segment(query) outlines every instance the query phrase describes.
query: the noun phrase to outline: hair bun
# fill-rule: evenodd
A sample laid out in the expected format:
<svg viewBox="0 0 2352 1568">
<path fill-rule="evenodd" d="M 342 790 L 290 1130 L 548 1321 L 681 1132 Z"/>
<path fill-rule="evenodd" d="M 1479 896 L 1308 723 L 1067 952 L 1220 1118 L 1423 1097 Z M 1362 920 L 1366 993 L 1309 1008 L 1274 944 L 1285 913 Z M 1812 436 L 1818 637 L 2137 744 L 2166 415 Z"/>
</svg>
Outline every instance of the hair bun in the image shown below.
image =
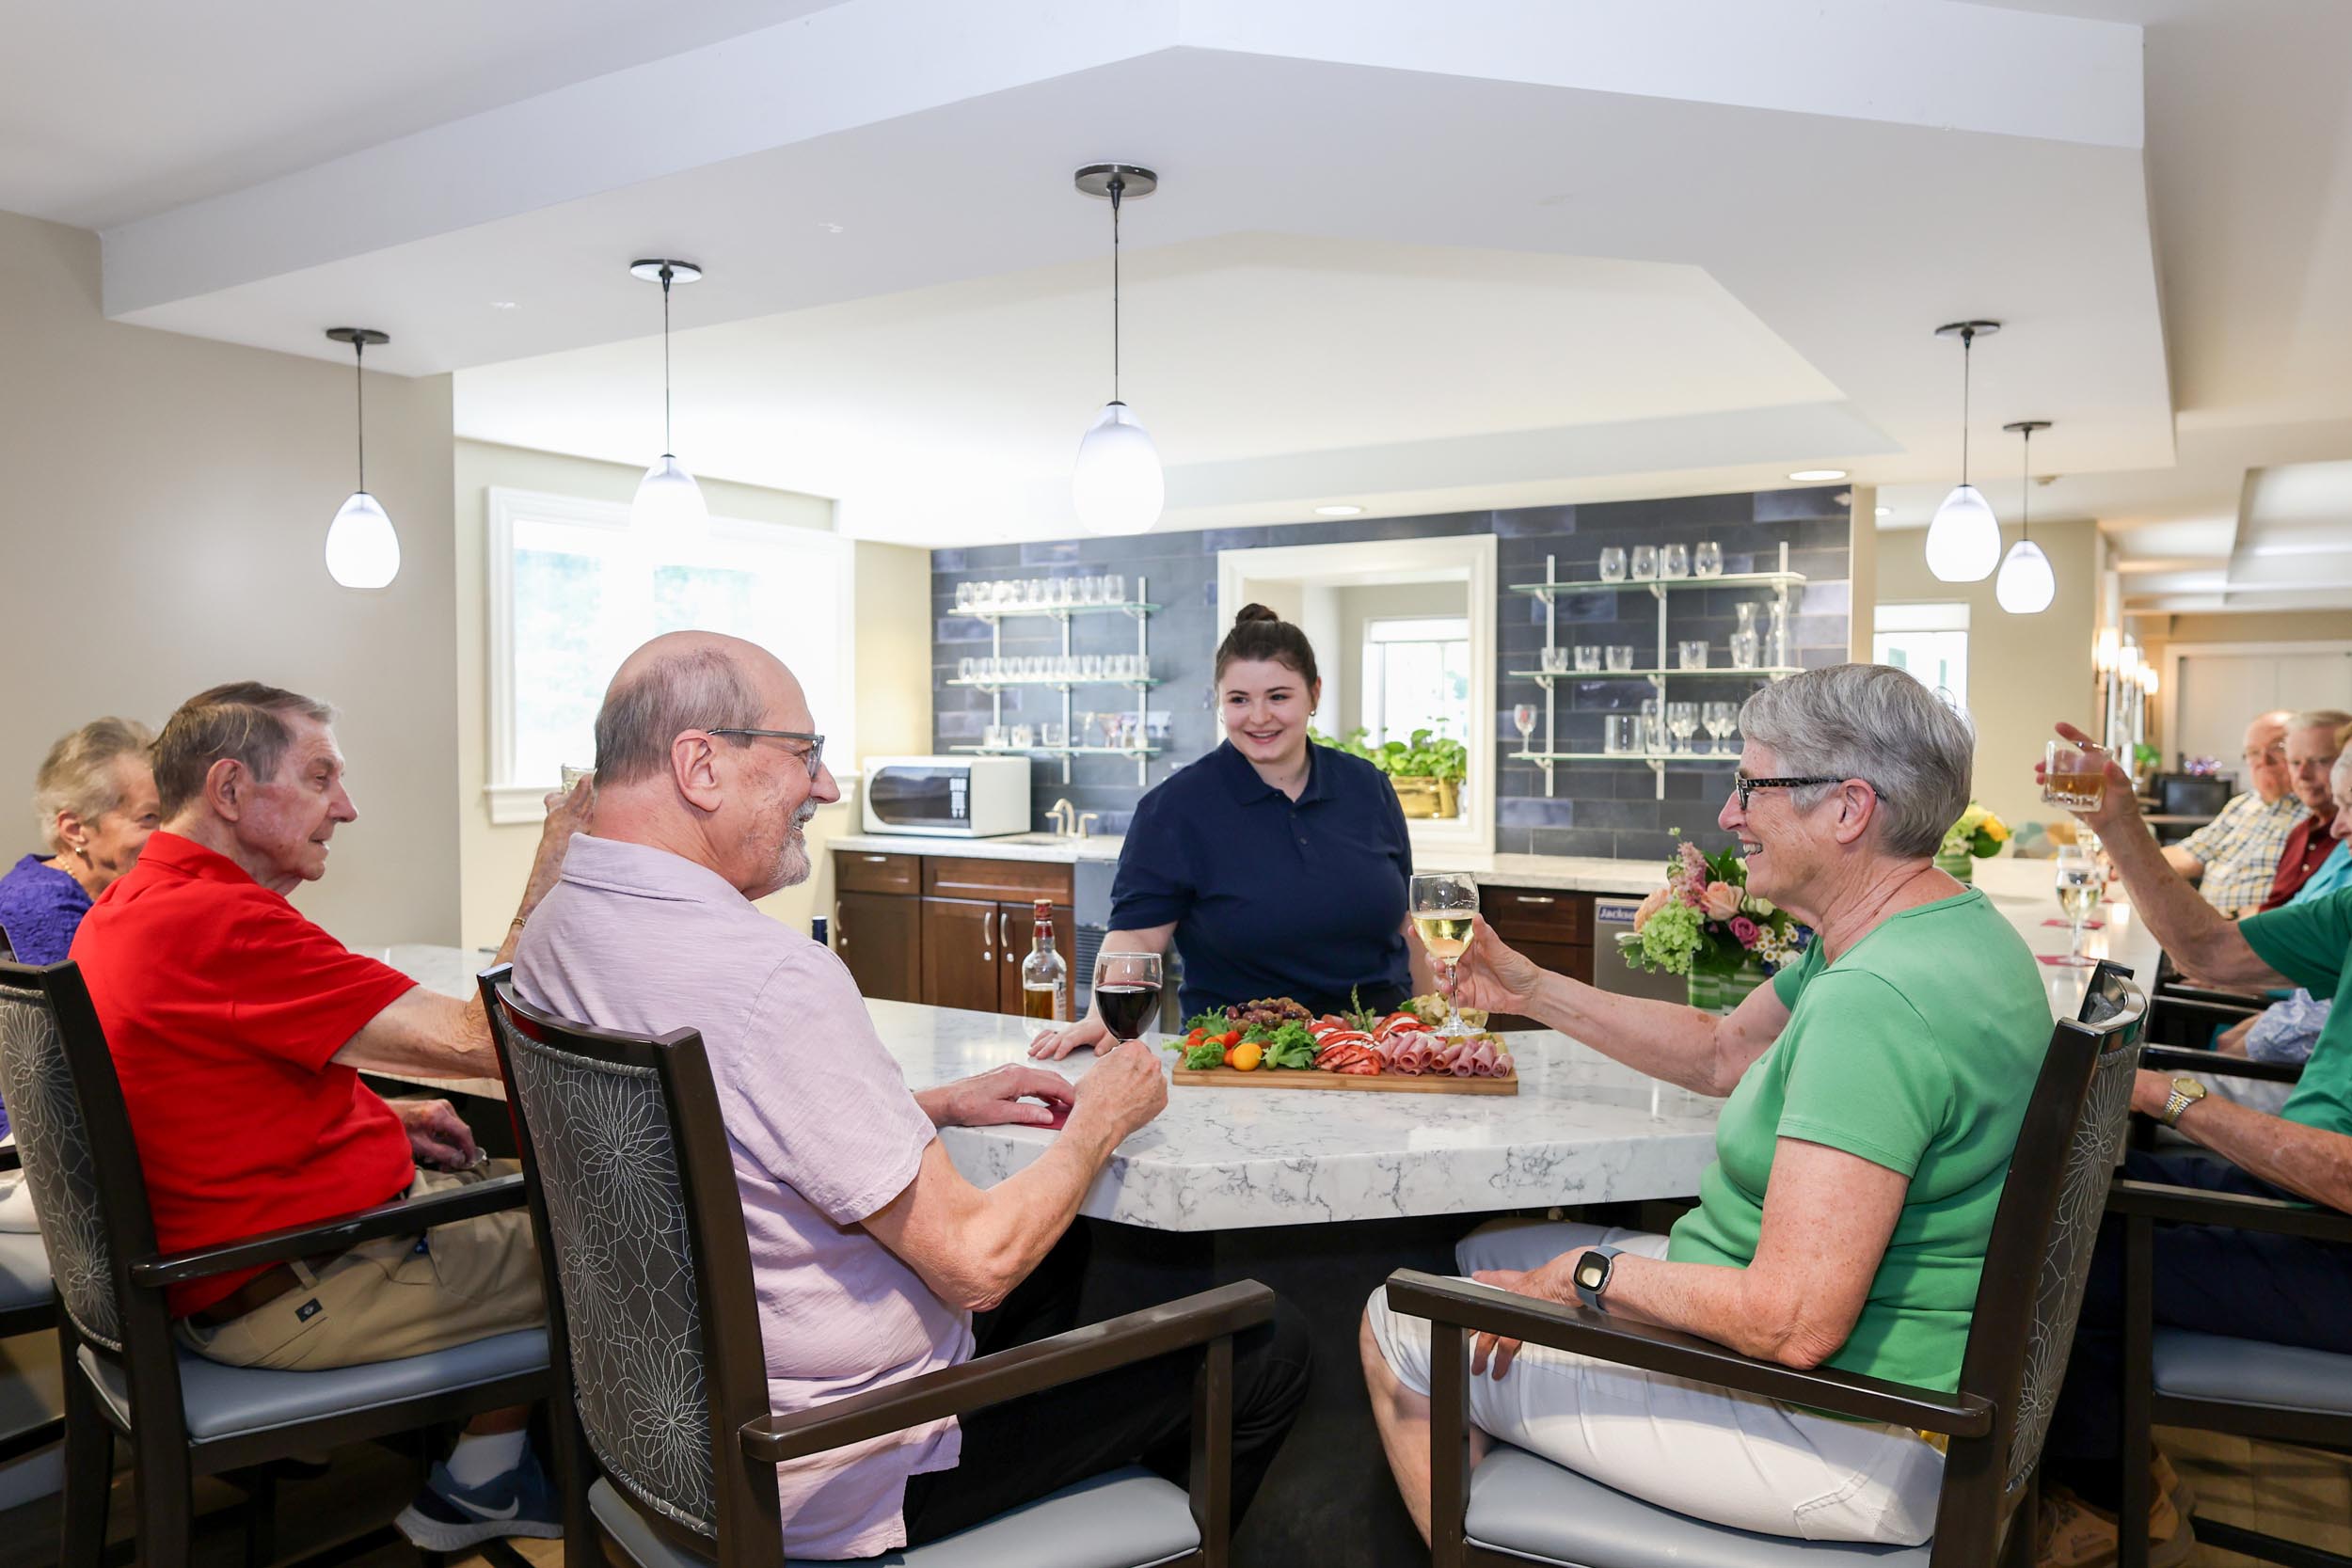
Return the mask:
<svg viewBox="0 0 2352 1568">
<path fill-rule="evenodd" d="M 1279 623 L 1281 618 L 1276 611 L 1263 604 L 1253 602 L 1244 607 L 1236 615 L 1233 623 L 1236 626 L 1256 623 Z"/>
</svg>

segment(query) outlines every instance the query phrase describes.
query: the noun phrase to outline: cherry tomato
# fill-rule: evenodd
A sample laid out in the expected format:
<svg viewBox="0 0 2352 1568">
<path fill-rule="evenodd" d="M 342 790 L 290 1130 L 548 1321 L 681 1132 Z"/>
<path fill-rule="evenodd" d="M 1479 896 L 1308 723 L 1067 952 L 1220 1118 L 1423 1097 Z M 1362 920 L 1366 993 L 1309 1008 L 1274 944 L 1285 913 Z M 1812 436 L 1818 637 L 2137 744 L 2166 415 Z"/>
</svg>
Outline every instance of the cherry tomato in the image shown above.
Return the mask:
<svg viewBox="0 0 2352 1568">
<path fill-rule="evenodd" d="M 1229 1050 L 1241 1042 L 1242 1031 L 1235 1029 L 1228 1032 L 1222 1037 L 1221 1043 Z"/>
</svg>

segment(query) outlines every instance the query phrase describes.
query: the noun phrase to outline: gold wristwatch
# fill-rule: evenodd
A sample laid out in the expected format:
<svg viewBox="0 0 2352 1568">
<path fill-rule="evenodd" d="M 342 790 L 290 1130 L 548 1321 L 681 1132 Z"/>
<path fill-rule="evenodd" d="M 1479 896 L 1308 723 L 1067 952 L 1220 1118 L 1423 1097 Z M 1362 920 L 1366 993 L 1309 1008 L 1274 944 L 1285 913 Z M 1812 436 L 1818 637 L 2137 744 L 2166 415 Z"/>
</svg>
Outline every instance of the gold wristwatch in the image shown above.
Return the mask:
<svg viewBox="0 0 2352 1568">
<path fill-rule="evenodd" d="M 2173 1079 L 2160 1117 L 2167 1127 L 2177 1128 L 2180 1117 L 2189 1106 L 2207 1097 L 2208 1090 L 2201 1082 L 2191 1077 L 2182 1076 Z"/>
</svg>

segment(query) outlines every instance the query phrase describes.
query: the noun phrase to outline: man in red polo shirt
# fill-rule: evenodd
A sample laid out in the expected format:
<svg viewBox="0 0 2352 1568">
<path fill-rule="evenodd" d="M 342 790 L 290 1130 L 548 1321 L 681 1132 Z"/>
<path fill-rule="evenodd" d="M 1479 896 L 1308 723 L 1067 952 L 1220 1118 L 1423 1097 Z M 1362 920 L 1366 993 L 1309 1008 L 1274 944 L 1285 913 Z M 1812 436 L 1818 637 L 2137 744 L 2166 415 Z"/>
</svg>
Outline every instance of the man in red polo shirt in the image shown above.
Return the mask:
<svg viewBox="0 0 2352 1568">
<path fill-rule="evenodd" d="M 326 705 L 280 689 L 245 682 L 203 691 L 174 713 L 152 749 L 163 821 L 135 870 L 115 881 L 85 918 L 72 945 L 117 1066 L 163 1249 L 201 1247 L 479 1180 L 489 1168 L 447 1101 L 384 1101 L 359 1080 L 358 1069 L 437 1077 L 496 1076 L 496 1057 L 482 1003 L 431 993 L 390 967 L 353 953 L 294 909 L 284 895 L 325 873 L 335 829 L 357 818 Z M 330 1254 L 173 1287 L 168 1304 L 190 1348 L 233 1365 L 311 1370 L 410 1356 L 541 1323 L 545 1311 L 527 1213 L 517 1209 Z M 483 1418 L 401 1521 L 421 1546 L 451 1551 L 495 1534 L 557 1534 L 551 1495 L 524 1442 L 522 1410 Z M 571 832 L 584 825 L 588 786 L 551 810 L 524 897 L 499 961 L 556 875 Z"/>
<path fill-rule="evenodd" d="M 2286 759 L 2293 775 L 2294 790 L 2310 814 L 2296 825 L 2287 838 L 2269 894 L 2261 906 L 2265 912 L 2285 906 L 2333 849 L 2332 825 L 2336 809 L 2329 783 L 2330 772 L 2344 745 L 2340 733 L 2352 722 L 2352 715 L 2329 708 L 2296 713 L 2290 722 L 2286 739 Z"/>
</svg>

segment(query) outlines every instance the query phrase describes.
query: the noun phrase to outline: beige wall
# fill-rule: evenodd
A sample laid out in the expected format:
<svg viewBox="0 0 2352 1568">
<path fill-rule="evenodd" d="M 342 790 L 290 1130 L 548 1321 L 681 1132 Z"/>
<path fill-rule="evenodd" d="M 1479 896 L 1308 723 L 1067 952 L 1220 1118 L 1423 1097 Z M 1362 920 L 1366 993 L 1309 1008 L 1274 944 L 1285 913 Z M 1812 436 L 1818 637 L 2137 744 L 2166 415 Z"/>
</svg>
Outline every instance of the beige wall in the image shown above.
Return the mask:
<svg viewBox="0 0 2352 1568">
<path fill-rule="evenodd" d="M 338 588 L 322 562 L 326 525 L 355 483 L 351 367 L 106 322 L 100 312 L 99 241 L 88 232 L 0 213 L 0 665 L 8 671 L 8 723 L 0 726 L 0 801 L 9 859 L 37 843 L 28 804 L 35 768 L 56 736 L 96 715 L 114 711 L 157 725 L 186 696 L 223 680 L 259 678 L 336 702 L 359 819 L 339 831 L 329 876 L 294 895 L 298 906 L 353 946 L 456 940 L 458 918 L 456 821 L 446 806 L 458 764 L 450 701 L 453 652 L 450 379 L 368 378 L 368 483 L 393 518 L 404 552 L 399 578 L 380 594 Z"/>
<path fill-rule="evenodd" d="M 485 790 L 489 779 L 486 561 L 486 491 L 496 486 L 626 503 L 634 496 L 642 468 L 461 439 L 454 444 L 456 655 L 453 678 L 456 738 L 454 801 L 462 890 L 462 942 L 469 947 L 493 948 L 503 939 L 541 833 L 538 824 L 493 825 Z M 930 562 L 926 551 L 861 542 L 853 554 L 855 621 L 851 675 L 858 721 L 856 745 L 863 754 L 927 752 L 930 729 Z M 821 530 L 833 528 L 833 504 L 823 499 L 707 480 L 703 489 L 714 515 Z M 844 802 L 818 814 L 808 832 L 818 874 L 803 887 L 785 890 L 761 905 L 779 918 L 805 928 L 810 914 L 830 905 L 830 866 L 823 844 L 835 832 L 854 830 L 855 794 L 846 783 Z M 830 758 L 835 769 L 850 768 L 854 758 Z"/>
<path fill-rule="evenodd" d="M 1873 597 L 1857 562 L 1853 587 L 1856 605 L 1900 602 L 1965 602 L 1971 606 L 1968 682 L 1970 706 L 1979 733 L 1976 798 L 2009 822 L 2051 820 L 2055 809 L 2042 803 L 2032 772 L 2055 720 L 2065 719 L 2090 729 L 2094 709 L 2092 650 L 2097 589 L 2093 523 L 2036 524 L 2032 534 L 2049 557 L 2057 580 L 2057 596 L 2051 608 L 2034 616 L 2010 615 L 1994 599 L 1994 578 L 1966 585 L 1939 582 L 1924 564 L 1924 531 L 1903 531 L 1878 536 Z"/>
</svg>

